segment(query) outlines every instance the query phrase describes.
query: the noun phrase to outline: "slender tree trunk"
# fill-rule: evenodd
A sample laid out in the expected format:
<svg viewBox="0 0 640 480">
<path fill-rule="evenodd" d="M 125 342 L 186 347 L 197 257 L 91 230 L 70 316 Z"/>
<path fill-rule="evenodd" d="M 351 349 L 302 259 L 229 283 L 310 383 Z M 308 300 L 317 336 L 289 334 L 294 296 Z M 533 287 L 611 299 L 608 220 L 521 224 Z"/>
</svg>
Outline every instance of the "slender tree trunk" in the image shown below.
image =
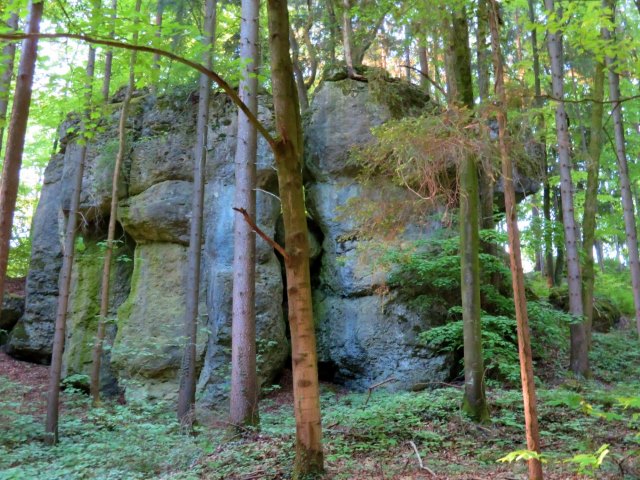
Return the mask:
<svg viewBox="0 0 640 480">
<path fill-rule="evenodd" d="M 349 78 L 356 78 L 356 73 L 354 68 L 353 49 L 353 29 L 350 8 L 351 10 L 351 4 L 350 0 L 342 0 L 343 6 L 343 24 L 342 28 L 343 44 L 344 56 Z"/>
<path fill-rule="evenodd" d="M 573 373 L 580 376 L 589 376 L 588 342 L 585 323 L 582 319 L 583 314 L 582 287 L 577 230 L 574 213 L 573 198 L 573 184 L 571 176 L 571 163 L 570 142 L 567 118 L 564 105 L 563 66 L 562 37 L 559 31 L 552 32 L 548 30 L 547 34 L 549 55 L 551 59 L 552 83 L 553 98 L 559 99 L 556 106 L 556 126 L 558 142 L 558 153 L 560 161 L 561 192 L 567 262 L 570 313 L 576 317 L 577 323 L 571 324 L 571 349 L 570 368 Z M 545 5 L 549 15 L 555 15 L 555 0 L 545 0 Z"/>
<path fill-rule="evenodd" d="M 431 96 L 431 86 L 429 80 L 429 60 L 426 43 L 427 43 L 427 37 L 426 33 L 421 36 L 422 40 L 418 48 L 418 54 L 421 72 L 425 73 L 420 75 L 420 84 L 427 94 Z"/>
<path fill-rule="evenodd" d="M 292 61 L 295 79 L 301 111 L 303 113 L 307 111 L 309 107 L 307 92 L 302 69 L 299 59 L 299 45 L 295 36 L 293 29 L 291 28 L 289 33 L 290 39 L 292 57 Z"/>
<path fill-rule="evenodd" d="M 334 4 L 334 0 L 325 0 L 329 22 L 329 41 L 328 48 L 329 54 L 330 64 L 335 65 L 336 63 L 336 47 L 338 40 L 338 28 L 339 30 L 338 21 L 335 13 Z"/>
<path fill-rule="evenodd" d="M 104 103 L 107 103 L 109 99 L 110 89 L 110 84 L 112 75 L 113 53 L 112 49 L 108 49 L 106 53 L 105 60 L 104 78 L 102 88 L 102 95 Z M 111 9 L 111 29 L 109 34 L 109 38 L 114 38 L 115 34 L 115 22 L 117 14 L 117 0 L 112 0 Z"/>
<path fill-rule="evenodd" d="M 465 390 L 463 408 L 475 421 L 484 422 L 490 419 L 485 395 L 484 366 L 482 347 L 481 326 L 479 245 L 479 192 L 477 166 L 474 156 L 468 155 L 461 160 L 460 169 L 460 210 L 459 214 L 460 232 L 461 284 L 463 319 Z M 453 73 L 458 102 L 472 111 L 474 103 L 468 26 L 464 9 L 454 12 L 450 39 L 453 62 Z"/>
<path fill-rule="evenodd" d="M 37 38 L 30 38 L 23 41 L 19 68 L 17 76 L 10 123 L 8 130 L 0 191 L 0 305 L 2 305 L 3 299 L 12 227 L 19 184 L 19 178 L 32 93 L 32 87 L 37 55 Z M 31 2 L 27 33 L 38 33 L 44 5 L 43 1 L 36 3 Z"/>
<path fill-rule="evenodd" d="M 137 62 L 137 50 L 132 50 L 130 57 L 128 85 L 121 109 L 118 129 L 119 145 L 115 161 L 112 179 L 112 195 L 106 245 L 104 256 L 101 286 L 101 299 L 96 336 L 92 352 L 92 365 L 90 379 L 90 391 L 93 406 L 97 407 L 100 403 L 100 371 L 109 305 L 110 281 L 111 265 L 114 246 L 118 201 L 119 194 L 118 190 L 121 168 L 126 152 L 126 125 L 128 118 L 130 104 L 135 87 L 135 66 Z M 138 32 L 134 31 L 132 41 L 133 46 L 138 44 Z M 137 0 L 136 11 L 140 12 L 141 0 Z"/>
<path fill-rule="evenodd" d="M 626 237 L 626 241 L 628 252 L 631 275 L 637 330 L 640 337 L 640 257 L 638 246 L 637 231 L 627 158 L 620 90 L 620 82 L 615 59 L 606 55 L 605 60 L 608 71 L 609 87 L 609 97 L 612 102 L 612 113 L 614 128 L 617 161 Z M 610 16 L 613 23 L 615 12 L 615 0 L 603 0 L 603 6 L 611 11 Z M 605 39 L 610 41 L 612 36 L 608 28 L 603 29 Z"/>
<path fill-rule="evenodd" d="M 153 72 L 152 76 L 151 93 L 156 97 L 158 93 L 158 89 L 160 74 L 160 54 L 154 54 L 153 57 L 152 70 Z M 156 31 L 155 34 L 156 38 L 160 39 L 161 37 L 162 26 L 163 16 L 165 4 L 165 0 L 157 0 L 155 20 Z"/>
<path fill-rule="evenodd" d="M 203 214 L 204 201 L 207 134 L 209 119 L 209 105 L 211 86 L 211 81 L 206 75 L 200 75 L 199 100 L 197 123 L 197 137 L 194 152 L 194 182 L 190 231 L 189 258 L 189 266 L 186 291 L 186 308 L 184 321 L 186 338 L 183 356 L 177 410 L 178 418 L 182 424 L 191 427 L 195 418 L 196 360 L 197 323 L 199 296 Z M 206 0 L 205 7 L 205 34 L 202 41 L 205 46 L 203 61 L 208 70 L 212 70 L 216 19 L 217 0 Z"/>
<path fill-rule="evenodd" d="M 303 148 L 301 122 L 289 50 L 288 34 L 289 24 L 286 0 L 268 0 L 269 35 L 271 56 L 271 67 L 276 130 L 279 134 L 275 150 L 280 196 L 282 207 L 286 250 L 285 265 L 289 311 L 288 316 L 291 333 L 294 400 L 294 409 L 296 421 L 296 459 L 294 469 L 294 479 L 323 471 L 323 459 L 316 344 L 313 315 L 309 266 L 309 249 L 302 177 L 302 162 Z"/>
<path fill-rule="evenodd" d="M 502 165 L 506 219 L 509 242 L 510 261 L 517 326 L 518 344 L 526 430 L 527 449 L 540 453 L 540 444 L 532 354 L 526 301 L 524 275 L 522 266 L 520 246 L 520 237 L 517 220 L 517 206 L 513 181 L 513 165 L 507 143 L 507 99 L 504 82 L 504 70 L 502 54 L 500 46 L 498 19 L 498 7 L 495 0 L 489 0 L 489 20 L 492 42 L 493 59 L 496 81 L 495 87 L 499 103 L 497 114 L 499 129 L 499 140 Z M 543 476 L 541 461 L 537 459 L 530 459 L 528 463 L 530 480 L 542 480 Z"/>
<path fill-rule="evenodd" d="M 587 161 L 587 182 L 585 194 L 583 225 L 583 248 L 584 252 L 583 271 L 583 307 L 588 339 L 591 344 L 591 333 L 593 318 L 593 303 L 595 278 L 593 248 L 595 240 L 599 167 L 599 162 L 602 145 L 602 135 L 604 87 L 604 66 L 602 62 L 596 62 L 594 75 L 593 98 L 590 127 L 591 133 Z"/>
<path fill-rule="evenodd" d="M 78 212 L 84 170 L 88 146 L 88 136 L 83 138 L 75 173 L 70 208 L 69 208 L 63 248 L 63 262 L 60 273 L 59 282 L 59 291 L 49 379 L 46 422 L 45 429 L 47 444 L 57 444 L 58 438 L 59 401 L 62 359 L 64 350 L 66 321 L 73 263 Z M 86 71 L 87 80 L 85 101 L 86 107 L 83 129 L 83 136 L 90 122 L 91 103 L 91 91 L 93 82 L 95 62 L 95 48 L 90 45 Z"/>
<path fill-rule="evenodd" d="M 604 255 L 602 241 L 596 239 L 595 242 L 595 248 L 597 260 L 600 270 L 603 274 L 605 272 L 604 257 Z"/>
<path fill-rule="evenodd" d="M 406 81 L 410 83 L 411 81 L 411 52 L 410 48 L 412 36 L 410 27 L 407 25 L 405 25 L 404 32 L 405 36 L 404 55 L 405 71 Z"/>
<path fill-rule="evenodd" d="M 478 85 L 480 101 L 485 102 L 489 96 L 489 55 L 487 49 L 487 27 L 488 23 L 487 12 L 487 0 L 478 0 L 476 41 L 477 55 Z"/>
<path fill-rule="evenodd" d="M 256 249 L 255 234 L 248 223 L 236 215 L 234 226 L 233 302 L 231 391 L 230 402 L 230 422 L 234 425 L 255 425 L 259 423 L 258 408 L 258 388 L 256 364 L 255 277 L 255 267 Z M 252 218 L 256 218 L 256 169 L 257 131 L 242 112 L 239 111 L 237 143 L 235 159 L 235 191 L 234 206 L 245 209 Z M 240 99 L 257 115 L 257 79 L 254 74 L 258 71 L 259 53 L 259 0 L 242 0 L 242 7 L 240 39 L 241 43 L 240 57 L 248 61 L 239 90 Z"/>
<path fill-rule="evenodd" d="M 12 42 L 6 44 L 2 50 L 0 57 L 2 59 L 2 75 L 0 78 L 0 153 L 2 152 L 2 148 L 8 108 L 9 102 L 9 95 L 13 73 L 16 48 L 16 44 Z M 6 25 L 12 30 L 15 31 L 18 25 L 18 14 L 12 13 Z"/>
<path fill-rule="evenodd" d="M 546 138 L 544 134 L 546 128 L 545 125 L 544 116 L 541 112 L 538 116 L 537 129 L 541 136 L 540 141 L 542 145 L 543 165 L 544 172 L 543 179 L 543 207 L 544 227 L 543 238 L 544 242 L 545 268 L 545 276 L 549 287 L 554 286 L 554 271 L 551 208 L 551 192 L 548 179 L 548 160 Z M 535 100 L 535 106 L 540 109 L 544 104 L 541 91 L 540 70 L 539 53 L 537 37 L 537 31 L 534 27 L 530 33 L 533 63 Z M 534 0 L 528 0 L 529 20 L 533 25 L 537 21 L 534 5 Z"/>
</svg>

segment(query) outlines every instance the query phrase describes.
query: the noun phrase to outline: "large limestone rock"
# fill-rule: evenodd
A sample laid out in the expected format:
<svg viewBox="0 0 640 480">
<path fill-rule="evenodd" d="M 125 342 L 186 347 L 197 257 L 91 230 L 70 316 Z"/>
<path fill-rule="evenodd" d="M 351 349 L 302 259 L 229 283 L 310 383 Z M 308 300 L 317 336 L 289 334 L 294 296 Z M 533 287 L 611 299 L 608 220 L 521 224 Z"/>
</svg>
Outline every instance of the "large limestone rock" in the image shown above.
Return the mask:
<svg viewBox="0 0 640 480">
<path fill-rule="evenodd" d="M 117 325 L 118 329 L 111 353 L 111 364 L 121 382 L 125 385 L 128 397 L 173 399 L 177 395 L 179 370 L 185 338 L 184 322 L 187 275 L 187 247 L 170 243 L 151 243 L 136 246 L 130 294 L 117 311 Z M 200 362 L 206 342 L 205 330 L 201 328 L 198 335 L 197 356 Z M 205 307 L 201 306 L 200 311 L 205 313 Z"/>
<path fill-rule="evenodd" d="M 7 346 L 7 352 L 14 357 L 41 363 L 48 363 L 50 360 L 57 303 L 59 269 L 62 263 L 61 236 L 62 231 L 60 221 L 64 216 L 61 206 L 62 179 L 65 155 L 59 154 L 53 156 L 46 169 L 40 199 L 32 225 L 32 248 L 29 271 L 26 284 L 25 312 L 11 333 Z"/>
<path fill-rule="evenodd" d="M 124 228 L 138 243 L 159 242 L 166 242 L 189 245 L 189 231 L 193 186 L 192 182 L 171 180 L 153 185 L 143 192 L 120 202 L 118 210 L 118 218 Z"/>
<path fill-rule="evenodd" d="M 78 379 L 75 383 L 82 387 L 88 388 L 88 377 L 91 371 L 92 355 L 100 309 L 101 287 L 104 258 L 104 247 L 94 238 L 83 238 L 82 246 L 76 254 L 72 271 L 71 288 L 66 326 L 66 336 L 62 374 L 63 378 L 76 375 Z M 119 238 L 124 238 L 113 252 L 114 263 L 112 265 L 110 279 L 110 299 L 106 322 L 106 334 L 101 365 L 101 388 L 105 393 L 114 395 L 118 392 L 117 379 L 110 366 L 110 348 L 116 333 L 115 315 L 117 309 L 128 296 L 133 266 L 133 241 L 122 233 Z"/>
<path fill-rule="evenodd" d="M 417 343 L 417 334 L 431 326 L 430 319 L 412 311 L 396 292 L 387 290 L 388 269 L 376 261 L 376 243 L 369 235 L 361 235 L 363 223 L 370 221 L 360 208 L 366 205 L 381 205 L 375 209 L 380 211 L 383 206 L 411 199 L 408 192 L 381 178 L 364 185 L 358 181 L 355 165 L 349 161 L 349 151 L 355 146 L 372 141 L 371 129 L 397 115 L 396 104 L 389 104 L 380 89 L 385 88 L 384 81 L 378 81 L 375 86 L 349 80 L 325 82 L 315 95 L 306 129 L 306 166 L 313 178 L 307 185 L 307 202 L 310 215 L 324 236 L 314 295 L 314 311 L 317 327 L 321 375 L 359 390 L 392 377 L 396 381 L 388 383 L 388 388 L 409 389 L 433 382 L 443 381 L 449 377 L 451 358 L 437 354 Z M 389 243 L 424 238 L 441 225 L 410 224 Z M 407 98 L 415 101 L 405 109 L 418 113 L 430 107 L 427 96 L 412 90 Z M 389 85 L 391 99 L 397 85 Z"/>
<path fill-rule="evenodd" d="M 233 227 L 235 221 L 243 221 L 242 217 L 233 210 L 235 189 L 233 161 L 237 139 L 237 116 L 234 109 L 229 110 L 227 105 L 226 115 L 217 118 L 209 135 L 210 150 L 208 173 L 205 243 L 206 273 L 209 285 L 207 296 L 210 335 L 205 362 L 199 381 L 200 400 L 203 404 L 220 406 L 228 394 L 230 379 L 230 361 L 232 305 L 233 258 L 234 252 Z M 289 354 L 283 310 L 283 292 L 281 266 L 271 247 L 257 236 L 256 253 L 256 316 L 259 386 L 269 386 L 282 369 Z M 280 205 L 276 196 L 277 180 L 273 156 L 264 139 L 258 141 L 257 173 L 258 179 L 257 204 L 257 223 L 264 232 L 273 238 L 280 213 Z M 259 116 L 266 124 L 271 124 L 271 115 L 265 102 L 261 101 Z"/>
</svg>

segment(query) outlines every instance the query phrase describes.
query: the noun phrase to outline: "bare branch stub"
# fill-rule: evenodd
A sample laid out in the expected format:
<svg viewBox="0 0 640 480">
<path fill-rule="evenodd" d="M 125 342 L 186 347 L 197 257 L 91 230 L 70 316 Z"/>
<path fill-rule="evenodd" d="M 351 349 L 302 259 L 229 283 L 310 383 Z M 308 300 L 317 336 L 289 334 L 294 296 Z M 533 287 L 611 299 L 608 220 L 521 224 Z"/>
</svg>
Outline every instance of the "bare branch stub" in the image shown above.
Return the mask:
<svg viewBox="0 0 640 480">
<path fill-rule="evenodd" d="M 249 226 L 262 238 L 270 245 L 281 254 L 284 259 L 287 260 L 289 259 L 289 255 L 283 247 L 270 237 L 262 230 L 256 224 L 246 210 L 243 208 L 232 207 L 234 211 L 240 213 Z"/>
</svg>

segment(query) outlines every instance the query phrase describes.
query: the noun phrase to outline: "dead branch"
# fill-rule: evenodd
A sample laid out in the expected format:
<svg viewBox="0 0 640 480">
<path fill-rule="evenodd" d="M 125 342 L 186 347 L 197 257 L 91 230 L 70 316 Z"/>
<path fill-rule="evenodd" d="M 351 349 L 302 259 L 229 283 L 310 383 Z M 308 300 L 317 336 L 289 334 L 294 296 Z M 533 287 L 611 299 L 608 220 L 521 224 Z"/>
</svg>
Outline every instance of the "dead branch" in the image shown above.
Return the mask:
<svg viewBox="0 0 640 480">
<path fill-rule="evenodd" d="M 198 63 L 190 60 L 168 51 L 144 45 L 135 45 L 111 39 L 100 38 L 82 34 L 64 33 L 0 33 L 0 40 L 5 40 L 12 41 L 33 38 L 46 39 L 50 40 L 55 39 L 73 39 L 93 44 L 101 45 L 116 48 L 152 53 L 169 59 L 185 65 L 205 75 L 218 85 L 247 117 L 252 124 L 265 139 L 275 153 L 276 141 L 265 127 L 249 109 L 245 103 L 241 101 L 237 93 L 220 75 Z"/>
<path fill-rule="evenodd" d="M 408 68 L 418 73 L 428 80 L 432 85 L 446 97 L 446 93 L 442 86 L 440 85 L 432 79 L 428 73 L 410 65 L 402 65 L 399 67 L 404 68 Z"/>
<path fill-rule="evenodd" d="M 383 381 L 368 387 L 368 395 L 364 403 L 363 407 L 366 407 L 371 396 L 373 390 L 385 384 L 395 381 L 398 381 L 393 377 L 391 377 Z"/>
<path fill-rule="evenodd" d="M 258 227 L 245 209 L 241 208 L 233 207 L 233 210 L 238 212 L 243 215 L 244 219 L 254 231 L 270 245 L 276 250 L 280 253 L 285 260 L 289 260 L 289 256 L 285 249 Z"/>
<path fill-rule="evenodd" d="M 424 465 L 422 459 L 414 442 L 413 441 L 409 441 L 409 443 L 413 449 L 416 455 L 419 465 L 420 469 L 427 471 L 431 476 L 436 477 L 436 476 L 435 472 L 428 467 Z"/>
</svg>

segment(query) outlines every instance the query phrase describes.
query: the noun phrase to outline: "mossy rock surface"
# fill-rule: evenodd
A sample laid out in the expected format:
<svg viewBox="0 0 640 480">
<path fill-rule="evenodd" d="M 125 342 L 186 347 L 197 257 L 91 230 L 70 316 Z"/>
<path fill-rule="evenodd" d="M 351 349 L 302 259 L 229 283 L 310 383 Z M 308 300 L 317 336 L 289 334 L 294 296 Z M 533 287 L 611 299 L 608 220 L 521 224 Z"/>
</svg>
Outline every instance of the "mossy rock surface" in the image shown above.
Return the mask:
<svg viewBox="0 0 640 480">
<path fill-rule="evenodd" d="M 127 397 L 159 397 L 170 399 L 177 393 L 177 385 L 184 343 L 184 323 L 187 276 L 187 247 L 169 243 L 150 243 L 136 246 L 130 296 L 119 308 L 117 314 L 118 331 L 115 339 L 111 357 L 112 366 L 120 379 L 124 379 L 127 384 Z M 207 337 L 202 329 L 198 334 L 197 356 L 201 359 Z M 201 306 L 200 311 L 205 312 L 205 308 Z M 147 389 L 151 384 L 156 387 Z"/>
</svg>

